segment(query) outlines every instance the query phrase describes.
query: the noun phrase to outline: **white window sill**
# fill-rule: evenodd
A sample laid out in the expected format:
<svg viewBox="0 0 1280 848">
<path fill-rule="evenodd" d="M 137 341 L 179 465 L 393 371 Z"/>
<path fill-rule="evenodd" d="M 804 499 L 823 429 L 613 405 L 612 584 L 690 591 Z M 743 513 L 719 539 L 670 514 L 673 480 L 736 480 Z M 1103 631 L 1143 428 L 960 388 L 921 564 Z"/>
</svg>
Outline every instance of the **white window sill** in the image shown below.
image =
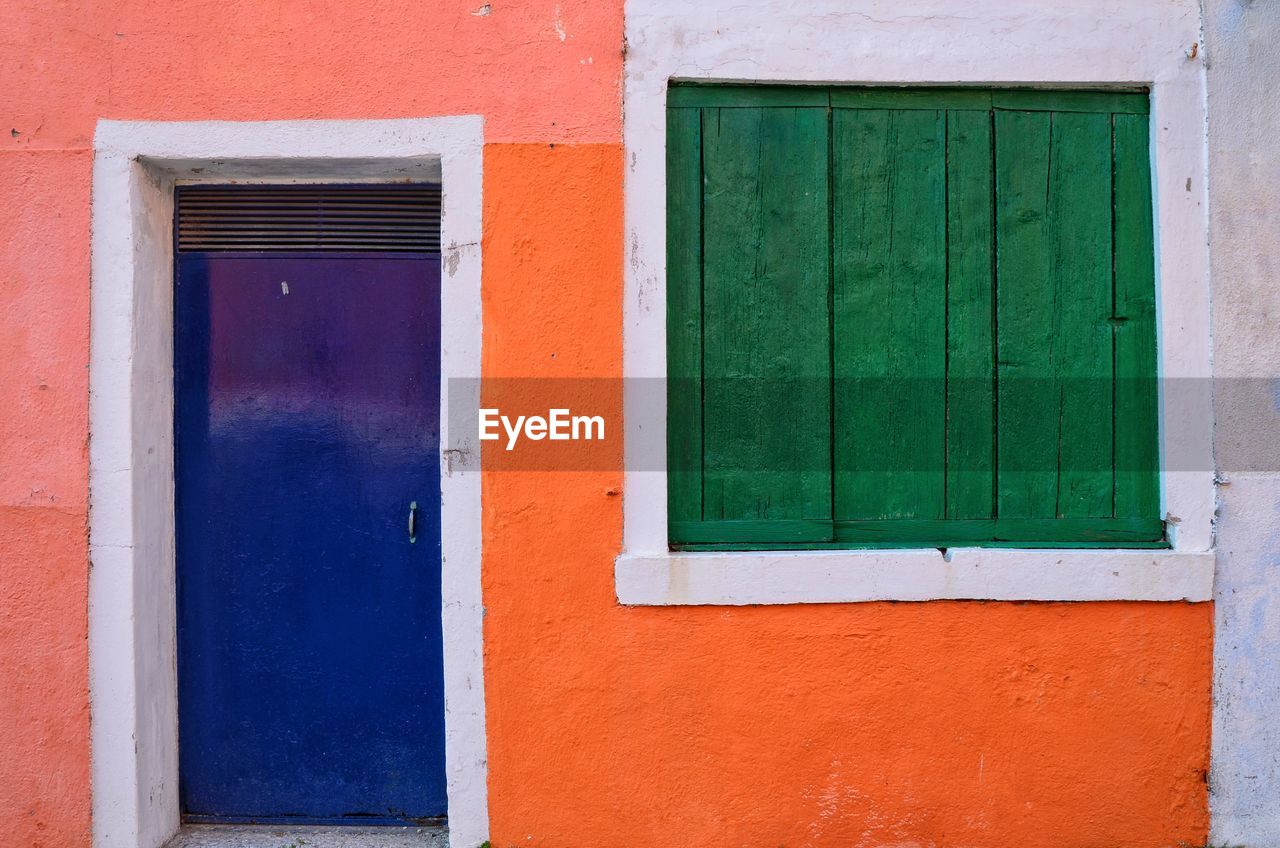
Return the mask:
<svg viewBox="0 0 1280 848">
<path fill-rule="evenodd" d="M 1031 550 L 974 548 L 953 548 L 944 553 L 936 549 L 621 554 L 614 565 L 618 601 L 625 605 L 749 605 L 944 600 L 1057 601 L 1207 601 L 1212 599 L 1215 553 L 1166 550 Z"/>
</svg>

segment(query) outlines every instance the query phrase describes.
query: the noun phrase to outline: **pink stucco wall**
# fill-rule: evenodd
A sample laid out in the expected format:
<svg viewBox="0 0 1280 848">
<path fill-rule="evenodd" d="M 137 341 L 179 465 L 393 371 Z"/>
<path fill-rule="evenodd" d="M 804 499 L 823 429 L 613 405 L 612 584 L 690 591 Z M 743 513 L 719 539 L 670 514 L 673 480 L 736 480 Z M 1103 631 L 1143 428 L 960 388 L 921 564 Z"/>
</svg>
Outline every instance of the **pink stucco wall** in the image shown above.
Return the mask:
<svg viewBox="0 0 1280 848">
<path fill-rule="evenodd" d="M 271 2 L 112 0 L 88 3 L 14 0 L 0 14 L 0 82 L 6 118 L 0 138 L 0 354 L 0 729 L 0 847 L 76 848 L 90 841 L 89 716 L 87 672 L 87 404 L 90 184 L 94 127 L 100 118 L 155 120 L 357 118 L 482 114 L 488 142 L 617 144 L 620 134 L 621 5 L 587 0 L 520 0 L 516 2 Z"/>
</svg>

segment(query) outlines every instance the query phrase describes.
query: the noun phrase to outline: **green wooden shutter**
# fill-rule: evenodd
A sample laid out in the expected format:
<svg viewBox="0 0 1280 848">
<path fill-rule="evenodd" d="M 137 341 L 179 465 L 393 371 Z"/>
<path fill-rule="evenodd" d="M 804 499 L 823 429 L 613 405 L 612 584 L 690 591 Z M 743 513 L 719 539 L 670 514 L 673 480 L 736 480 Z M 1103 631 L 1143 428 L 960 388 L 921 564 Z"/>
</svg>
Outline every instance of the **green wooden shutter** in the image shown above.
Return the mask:
<svg viewBox="0 0 1280 848">
<path fill-rule="evenodd" d="M 801 547 L 958 545 L 1159 545 L 1165 537 L 1159 514 L 1153 253 L 1146 95 L 1129 93 L 749 86 L 673 86 L 668 117 L 669 516 L 672 543 L 679 547 Z"/>
<path fill-rule="evenodd" d="M 688 542 L 730 543 L 819 542 L 831 539 L 829 266 L 828 125 L 826 105 L 808 106 L 802 93 L 796 100 L 772 99 L 767 107 L 739 103 L 673 111 L 672 126 L 684 128 L 669 146 L 670 199 L 675 217 L 668 233 L 676 293 L 669 300 L 671 375 L 680 381 L 671 387 L 669 417 L 685 432 L 670 439 L 669 464 L 675 466 L 669 512 L 673 537 Z M 682 384 L 699 381 L 699 402 Z M 697 303 L 701 318 L 695 325 L 688 318 Z"/>
<path fill-rule="evenodd" d="M 667 418 L 668 514 L 672 540 L 685 538 L 686 533 L 678 525 L 702 521 L 702 459 L 703 455 L 702 380 L 702 217 L 701 112 L 697 109 L 670 109 L 668 114 L 667 139 L 667 344 L 668 351 Z"/>
<path fill-rule="evenodd" d="M 946 367 L 946 113 L 934 110 L 836 109 L 833 115 L 834 228 L 835 251 L 833 344 L 836 379 L 835 484 L 835 517 L 848 520 L 942 519 L 945 512 L 945 407 L 939 395 Z"/>
<path fill-rule="evenodd" d="M 1115 114 L 1113 120 L 1114 255 L 1115 259 L 1113 332 L 1115 355 L 1115 517 L 1145 521 L 1160 517 L 1159 460 L 1156 423 L 1158 415 L 1155 291 L 1148 129 L 1147 115 Z"/>
<path fill-rule="evenodd" d="M 992 186 L 992 124 L 988 110 L 953 110 L 947 112 L 947 361 L 945 394 L 946 420 L 946 520 L 994 520 L 995 391 L 994 364 L 994 224 Z"/>
</svg>

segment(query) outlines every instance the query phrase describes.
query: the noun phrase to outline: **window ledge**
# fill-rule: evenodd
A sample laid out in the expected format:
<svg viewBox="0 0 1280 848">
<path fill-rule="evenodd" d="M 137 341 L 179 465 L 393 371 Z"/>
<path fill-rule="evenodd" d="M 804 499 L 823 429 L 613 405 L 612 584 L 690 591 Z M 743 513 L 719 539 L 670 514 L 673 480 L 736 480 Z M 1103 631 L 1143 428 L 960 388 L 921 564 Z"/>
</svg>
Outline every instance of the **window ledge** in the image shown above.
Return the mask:
<svg viewBox="0 0 1280 848">
<path fill-rule="evenodd" d="M 1030 550 L 953 547 L 944 553 L 938 549 L 621 554 L 614 563 L 617 598 L 623 605 L 745 605 L 950 600 L 1048 601 L 1211 601 L 1215 553 L 1160 550 Z"/>
</svg>

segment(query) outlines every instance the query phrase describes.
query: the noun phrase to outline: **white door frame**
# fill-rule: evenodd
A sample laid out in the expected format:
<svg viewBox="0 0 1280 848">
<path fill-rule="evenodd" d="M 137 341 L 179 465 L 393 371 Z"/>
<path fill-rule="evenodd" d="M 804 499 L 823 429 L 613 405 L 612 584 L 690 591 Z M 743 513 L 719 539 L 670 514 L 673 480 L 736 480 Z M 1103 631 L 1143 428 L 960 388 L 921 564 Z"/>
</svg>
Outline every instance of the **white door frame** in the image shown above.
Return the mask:
<svg viewBox="0 0 1280 848">
<path fill-rule="evenodd" d="M 443 608 L 446 750 L 449 834 L 453 848 L 473 848 L 488 839 L 487 778 L 482 658 L 481 551 L 479 449 L 474 432 L 450 432 L 450 399 L 460 422 L 478 407 L 481 337 L 482 120 L 479 115 L 405 120 L 243 122 L 100 122 L 95 133 L 92 214 L 90 386 L 90 532 L 89 643 L 94 847 L 99 848 L 158 848 L 179 828 L 173 450 L 173 188 L 177 180 L 344 182 L 442 180 L 441 433 L 441 482 L 443 541 Z"/>
</svg>

